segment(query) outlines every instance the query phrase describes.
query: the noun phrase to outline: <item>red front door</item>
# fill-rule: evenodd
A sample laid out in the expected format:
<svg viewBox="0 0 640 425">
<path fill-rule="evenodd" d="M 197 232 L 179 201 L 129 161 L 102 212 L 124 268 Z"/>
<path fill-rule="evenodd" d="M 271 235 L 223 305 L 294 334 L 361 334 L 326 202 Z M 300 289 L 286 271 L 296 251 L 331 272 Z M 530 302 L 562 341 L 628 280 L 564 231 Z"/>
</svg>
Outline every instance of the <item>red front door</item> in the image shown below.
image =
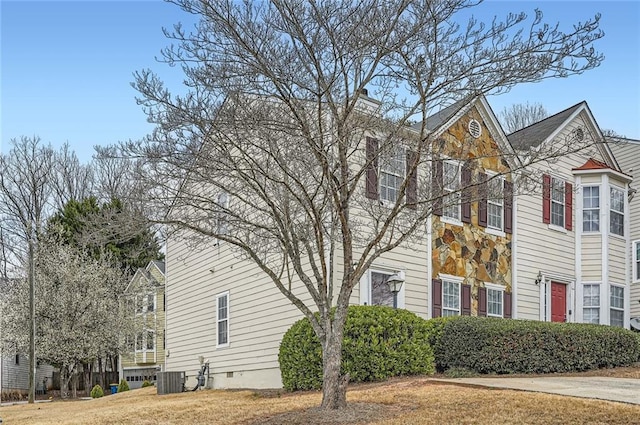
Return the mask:
<svg viewBox="0 0 640 425">
<path fill-rule="evenodd" d="M 567 285 L 551 281 L 551 320 L 554 322 L 566 322 L 566 291 Z"/>
</svg>

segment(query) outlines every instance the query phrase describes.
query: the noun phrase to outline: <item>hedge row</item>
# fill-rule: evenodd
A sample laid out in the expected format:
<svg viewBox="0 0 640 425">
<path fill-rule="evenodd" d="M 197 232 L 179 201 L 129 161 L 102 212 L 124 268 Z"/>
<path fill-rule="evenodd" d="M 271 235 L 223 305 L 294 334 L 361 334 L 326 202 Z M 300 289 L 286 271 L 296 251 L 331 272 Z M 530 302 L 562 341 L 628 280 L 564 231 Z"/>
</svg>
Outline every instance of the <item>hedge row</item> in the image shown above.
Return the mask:
<svg viewBox="0 0 640 425">
<path fill-rule="evenodd" d="M 558 323 L 473 317 L 454 317 L 425 320 L 408 311 L 376 306 L 351 306 L 348 311 L 343 343 L 342 373 L 349 373 L 351 382 L 379 381 L 394 376 L 434 373 L 434 365 L 440 372 L 452 369 L 495 374 L 522 373 L 545 373 L 579 371 L 608 367 L 626 366 L 640 360 L 640 334 L 620 328 L 600 325 L 569 323 Z M 322 351 L 321 346 L 308 320 L 304 319 L 295 323 L 284 335 L 279 352 L 280 369 L 284 388 L 291 391 L 321 388 L 322 382 Z"/>
<path fill-rule="evenodd" d="M 381 381 L 393 376 L 427 374 L 434 373 L 434 355 L 428 340 L 430 328 L 427 322 L 409 311 L 376 306 L 350 306 L 348 312 L 344 333 L 343 346 L 342 373 L 348 373 L 352 382 Z M 322 382 L 322 348 L 307 318 L 297 322 L 286 332 L 280 345 L 279 358 L 282 379 L 284 388 L 291 391 L 321 388 Z"/>
<path fill-rule="evenodd" d="M 631 331 L 620 328 L 600 325 L 571 323 L 552 323 L 544 322 L 471 317 L 458 317 L 453 320 L 442 321 L 433 326 L 436 331 L 431 337 L 438 369 L 463 368 L 480 373 L 545 373 L 579 371 L 608 367 L 627 366 L 640 360 L 640 338 Z"/>
</svg>

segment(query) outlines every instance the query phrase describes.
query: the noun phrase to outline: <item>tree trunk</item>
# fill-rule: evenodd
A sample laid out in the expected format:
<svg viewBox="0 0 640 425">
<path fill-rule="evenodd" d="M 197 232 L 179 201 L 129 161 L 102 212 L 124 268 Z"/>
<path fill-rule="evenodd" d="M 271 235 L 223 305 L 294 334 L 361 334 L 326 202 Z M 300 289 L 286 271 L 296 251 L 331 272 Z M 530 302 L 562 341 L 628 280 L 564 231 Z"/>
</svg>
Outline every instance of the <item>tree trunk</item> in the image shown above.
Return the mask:
<svg viewBox="0 0 640 425">
<path fill-rule="evenodd" d="M 69 383 L 71 378 L 71 374 L 67 365 L 63 365 L 60 370 L 60 394 L 62 399 L 65 399 L 69 397 Z"/>
<path fill-rule="evenodd" d="M 85 396 L 89 396 L 92 388 L 92 378 L 91 380 L 92 374 L 92 363 L 87 363 L 83 366 L 84 384 Z"/>
<path fill-rule="evenodd" d="M 73 398 L 77 400 L 77 394 L 78 374 L 77 369 L 78 368 L 74 367 L 71 373 L 72 379 L 72 390 Z"/>
<path fill-rule="evenodd" d="M 341 409 L 347 407 L 346 394 L 349 378 L 349 374 L 341 375 L 342 341 L 342 332 L 343 324 L 338 332 L 336 331 L 337 321 L 336 319 L 333 324 L 333 329 L 327 336 L 323 349 L 323 395 L 321 408 L 331 410 Z"/>
</svg>

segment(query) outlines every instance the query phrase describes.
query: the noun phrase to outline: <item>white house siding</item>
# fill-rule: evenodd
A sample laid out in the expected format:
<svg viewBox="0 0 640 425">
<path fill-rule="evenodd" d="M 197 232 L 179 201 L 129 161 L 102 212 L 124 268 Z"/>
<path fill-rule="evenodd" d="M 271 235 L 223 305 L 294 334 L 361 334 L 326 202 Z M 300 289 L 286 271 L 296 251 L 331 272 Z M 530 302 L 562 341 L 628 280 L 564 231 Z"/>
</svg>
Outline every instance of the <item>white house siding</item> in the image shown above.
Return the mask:
<svg viewBox="0 0 640 425">
<path fill-rule="evenodd" d="M 640 240 L 640 192 L 635 194 L 629 205 L 630 215 L 629 219 L 630 237 L 630 263 L 629 272 L 631 277 L 630 292 L 630 317 L 640 317 L 640 280 L 631 274 L 633 271 L 633 242 Z M 609 145 L 614 154 L 622 172 L 633 177 L 634 181 L 631 184 L 631 188 L 640 189 L 640 140 L 623 139 L 612 141 Z"/>
<path fill-rule="evenodd" d="M 550 320 L 544 300 L 546 295 L 545 283 L 535 284 L 539 272 L 547 282 L 552 279 L 568 284 L 567 297 L 573 297 L 569 309 L 575 312 L 576 252 L 575 241 L 578 217 L 576 217 L 577 204 L 576 187 L 571 169 L 582 166 L 590 157 L 603 160 L 594 148 L 582 152 L 565 155 L 550 163 L 541 163 L 531 167 L 531 171 L 541 176 L 536 191 L 519 195 L 516 202 L 515 219 L 517 223 L 516 248 L 517 264 L 517 285 L 518 293 L 516 298 L 518 319 Z M 574 184 L 573 207 L 573 230 L 556 229 L 542 221 L 542 173 L 546 173 Z M 583 116 L 578 115 L 572 124 L 566 126 L 554 139 L 562 143 L 571 136 L 572 132 L 579 126 L 594 131 Z M 590 272 L 595 274 L 597 268 L 602 269 L 602 257 L 586 249 L 582 254 L 595 259 Z M 575 321 L 575 314 L 566 317 L 568 321 Z"/>
<path fill-rule="evenodd" d="M 29 376 L 29 359 L 23 355 L 19 356 L 19 364 L 15 365 L 15 355 L 11 355 L 2 357 L 2 386 L 1 384 L 2 391 L 28 391 L 29 385 L 28 374 Z"/>
</svg>

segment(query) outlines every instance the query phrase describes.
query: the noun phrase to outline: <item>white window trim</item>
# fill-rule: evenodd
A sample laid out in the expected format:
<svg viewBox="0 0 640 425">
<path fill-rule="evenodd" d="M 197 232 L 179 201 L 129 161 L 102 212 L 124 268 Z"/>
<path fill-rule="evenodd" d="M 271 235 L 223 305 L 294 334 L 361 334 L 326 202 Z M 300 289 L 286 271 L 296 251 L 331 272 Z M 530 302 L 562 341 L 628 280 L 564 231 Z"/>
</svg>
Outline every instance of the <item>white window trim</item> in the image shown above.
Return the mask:
<svg viewBox="0 0 640 425">
<path fill-rule="evenodd" d="M 640 271 L 639 263 L 640 259 L 638 255 L 638 247 L 640 244 L 640 239 L 632 241 L 632 277 L 631 281 L 634 283 L 640 283 L 640 277 L 637 275 Z"/>
<path fill-rule="evenodd" d="M 487 292 L 486 297 L 486 303 L 487 303 L 486 307 L 487 317 L 495 317 L 504 318 L 504 295 L 506 290 L 506 286 L 490 283 L 485 283 L 485 287 Z M 490 314 L 489 311 L 489 290 L 501 292 L 502 298 L 501 305 L 502 315 Z"/>
<path fill-rule="evenodd" d="M 359 281 L 360 289 L 360 305 L 372 305 L 371 302 L 372 295 L 371 294 L 372 289 L 371 282 L 371 273 L 373 272 L 392 275 L 397 273 L 405 276 L 405 281 L 397 295 L 397 308 L 405 308 L 405 302 L 406 272 L 404 268 L 384 265 L 373 265 L 363 275 Z"/>
<path fill-rule="evenodd" d="M 602 229 L 602 209 L 603 205 L 602 198 L 602 185 L 598 183 L 599 184 L 593 184 L 584 184 L 582 188 L 582 194 L 580 208 L 582 213 L 583 213 L 581 217 L 579 217 L 582 223 L 582 233 L 590 235 L 596 235 L 601 233 Z M 586 209 L 584 206 L 584 188 L 598 188 L 598 197 L 599 205 L 597 209 L 598 213 L 599 221 L 599 228 L 597 231 L 584 229 L 584 211 L 592 211 L 596 209 L 590 208 Z"/>
<path fill-rule="evenodd" d="M 625 223 L 628 218 L 625 209 L 625 201 L 626 193 L 625 189 L 617 185 L 609 184 L 609 202 L 608 206 L 609 218 L 607 225 L 609 226 L 609 235 L 616 238 L 625 239 L 626 235 Z M 612 211 L 622 215 L 622 235 L 615 233 L 611 232 L 611 223 Z M 623 210 L 621 211 L 613 209 L 611 201 L 611 192 L 614 190 L 618 191 L 622 193 L 623 204 L 622 206 Z"/>
<path fill-rule="evenodd" d="M 396 152 L 402 159 L 402 174 L 397 174 L 393 172 L 384 170 L 383 163 L 385 161 L 380 161 L 380 164 L 378 168 L 378 197 L 383 206 L 391 207 L 398 201 L 398 197 L 394 200 L 388 200 L 382 198 L 382 174 L 388 174 L 397 177 L 401 178 L 399 187 L 395 188 L 397 193 L 406 177 L 406 156 L 407 158 L 406 149 L 404 146 L 397 146 L 398 152 Z"/>
<path fill-rule="evenodd" d="M 145 303 L 144 312 L 147 313 L 155 313 L 157 310 L 157 298 L 156 294 L 152 292 L 149 292 L 144 295 Z M 153 296 L 153 310 L 149 310 L 148 308 L 149 304 L 148 302 L 149 296 Z"/>
<path fill-rule="evenodd" d="M 458 276 L 451 275 L 445 274 L 439 274 L 439 278 L 442 282 L 441 299 L 441 310 L 442 308 L 441 316 L 445 317 L 444 310 L 445 312 L 444 293 L 444 285 L 445 281 L 458 284 L 458 294 L 459 294 L 457 314 L 459 317 L 462 313 L 462 284 L 464 279 Z M 450 308 L 446 308 L 447 311 L 454 311 Z"/>
<path fill-rule="evenodd" d="M 216 348 L 221 348 L 228 347 L 230 343 L 230 304 L 229 291 L 227 291 L 216 295 L 216 305 L 215 303 L 216 313 L 215 331 L 216 339 Z M 226 305 L 227 313 L 226 318 L 224 319 L 227 323 L 227 327 L 226 331 L 227 335 L 227 342 L 221 345 L 218 340 L 218 326 L 220 322 L 219 313 L 219 299 L 225 297 L 226 297 L 227 307 Z"/>
<path fill-rule="evenodd" d="M 580 299 L 579 299 L 581 310 L 581 322 L 586 323 L 591 323 L 585 321 L 584 316 L 584 308 L 597 308 L 599 312 L 598 316 L 599 320 L 599 324 L 603 324 L 603 301 L 602 296 L 603 286 L 600 281 L 583 281 L 580 293 Z M 584 286 L 598 286 L 599 304 L 598 306 L 585 306 L 584 301 Z"/>
<path fill-rule="evenodd" d="M 462 193 L 460 189 L 462 174 L 462 162 L 458 160 L 448 159 L 444 159 L 442 162 L 442 181 L 443 189 L 441 221 L 451 224 L 460 226 L 464 225 L 461 220 L 462 210 L 461 208 L 462 204 Z M 459 201 L 457 205 L 458 218 L 448 216 L 445 214 L 447 206 L 444 203 L 445 197 L 450 194 L 457 191 L 449 191 L 446 187 L 445 182 L 445 164 L 449 163 L 457 168 L 458 190 L 457 190 Z"/>
<path fill-rule="evenodd" d="M 549 228 L 556 230 L 562 229 L 566 234 L 566 223 L 567 219 L 566 214 L 566 186 L 567 180 L 563 178 L 551 176 L 550 186 L 550 190 L 549 194 L 550 202 L 549 209 L 550 219 Z M 562 205 L 562 212 L 563 222 L 562 226 L 557 224 L 553 223 L 553 206 L 554 202 Z M 554 187 L 554 181 L 562 181 L 562 189 L 563 197 L 562 202 L 554 201 L 553 195 Z"/>
<path fill-rule="evenodd" d="M 498 236 L 505 236 L 504 228 L 505 226 L 505 204 L 504 200 L 505 186 L 505 182 L 506 180 L 504 176 L 498 175 L 498 173 L 492 172 L 487 172 L 487 190 L 489 190 L 489 181 L 491 180 L 500 182 L 501 192 L 501 198 L 499 198 L 499 203 L 489 192 L 489 196 L 487 198 L 487 225 L 486 229 L 490 234 L 494 234 Z M 489 212 L 489 206 L 493 204 L 494 205 L 499 205 L 501 208 L 501 226 L 500 228 L 490 225 Z"/>
<path fill-rule="evenodd" d="M 622 327 L 625 327 L 625 312 L 626 308 L 625 307 L 627 300 L 628 294 L 625 285 L 615 283 L 611 283 L 607 286 L 609 286 L 608 302 L 609 308 L 609 324 L 611 327 L 611 311 L 613 310 L 622 312 Z M 614 287 L 622 289 L 623 303 L 622 308 L 618 307 L 613 307 L 611 300 L 611 288 L 615 288 Z"/>
</svg>

